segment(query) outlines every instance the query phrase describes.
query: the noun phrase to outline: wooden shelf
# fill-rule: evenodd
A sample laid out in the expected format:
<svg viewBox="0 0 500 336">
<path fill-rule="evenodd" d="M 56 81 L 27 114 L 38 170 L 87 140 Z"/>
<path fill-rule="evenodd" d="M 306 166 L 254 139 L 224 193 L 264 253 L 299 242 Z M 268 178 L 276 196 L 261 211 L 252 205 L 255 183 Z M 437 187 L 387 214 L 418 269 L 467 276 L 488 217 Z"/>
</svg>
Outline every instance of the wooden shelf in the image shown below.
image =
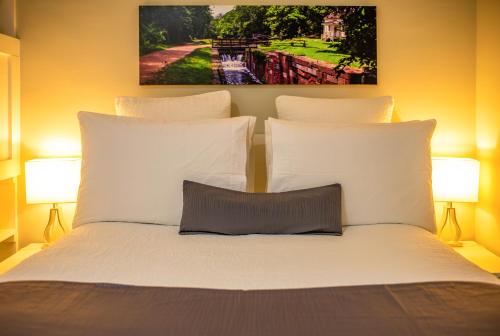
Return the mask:
<svg viewBox="0 0 500 336">
<path fill-rule="evenodd" d="M 15 234 L 15 230 L 13 229 L 0 229 L 0 243 L 4 242 L 9 239 L 14 238 Z"/>
</svg>

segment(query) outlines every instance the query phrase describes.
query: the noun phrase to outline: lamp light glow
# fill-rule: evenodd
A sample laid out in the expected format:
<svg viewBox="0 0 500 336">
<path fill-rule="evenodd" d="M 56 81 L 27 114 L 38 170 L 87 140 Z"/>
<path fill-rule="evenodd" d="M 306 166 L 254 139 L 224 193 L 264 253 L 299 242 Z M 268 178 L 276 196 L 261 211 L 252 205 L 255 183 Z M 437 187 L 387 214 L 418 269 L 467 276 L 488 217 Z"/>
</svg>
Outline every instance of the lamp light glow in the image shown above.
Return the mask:
<svg viewBox="0 0 500 336">
<path fill-rule="evenodd" d="M 61 203 L 76 202 L 78 189 L 80 181 L 80 170 L 81 160 L 76 158 L 53 158 L 49 159 L 38 159 L 27 161 L 25 165 L 26 185 L 26 200 L 28 204 Z"/>
<path fill-rule="evenodd" d="M 433 159 L 433 192 L 435 201 L 452 202 L 478 202 L 479 177 L 480 164 L 477 160 L 465 158 L 449 158 L 439 157 Z"/>
</svg>

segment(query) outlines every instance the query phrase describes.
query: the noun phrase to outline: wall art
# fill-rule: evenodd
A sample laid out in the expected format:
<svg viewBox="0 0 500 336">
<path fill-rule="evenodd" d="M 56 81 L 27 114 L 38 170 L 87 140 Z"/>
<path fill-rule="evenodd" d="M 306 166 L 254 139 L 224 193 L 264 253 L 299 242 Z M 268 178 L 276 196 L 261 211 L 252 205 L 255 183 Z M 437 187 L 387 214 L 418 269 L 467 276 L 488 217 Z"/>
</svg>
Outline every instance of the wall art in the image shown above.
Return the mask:
<svg viewBox="0 0 500 336">
<path fill-rule="evenodd" d="M 214 84 L 228 84 L 232 85 L 261 84 L 377 84 L 377 55 L 376 6 L 253 6 L 208 5 L 204 6 L 139 6 L 140 39 L 140 85 Z"/>
</svg>

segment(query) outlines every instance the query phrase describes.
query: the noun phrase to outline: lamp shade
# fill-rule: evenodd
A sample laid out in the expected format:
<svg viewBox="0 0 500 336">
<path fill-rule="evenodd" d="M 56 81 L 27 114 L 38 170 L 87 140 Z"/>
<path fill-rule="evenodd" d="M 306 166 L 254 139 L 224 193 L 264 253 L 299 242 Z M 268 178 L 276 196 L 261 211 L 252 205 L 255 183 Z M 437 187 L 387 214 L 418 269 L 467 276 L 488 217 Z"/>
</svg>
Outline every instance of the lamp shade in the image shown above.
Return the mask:
<svg viewBox="0 0 500 336">
<path fill-rule="evenodd" d="M 433 172 L 432 176 L 433 182 L 433 192 L 435 201 L 454 202 L 478 202 L 479 177 L 480 165 L 478 160 L 463 158 L 448 158 L 440 157 L 432 159 L 433 167 Z"/>
<path fill-rule="evenodd" d="M 25 165 L 26 187 L 26 200 L 28 204 L 59 203 L 63 203 L 76 202 L 80 178 L 80 172 L 81 160 L 77 158 L 53 158 L 49 159 L 38 159 L 27 161 Z"/>
</svg>

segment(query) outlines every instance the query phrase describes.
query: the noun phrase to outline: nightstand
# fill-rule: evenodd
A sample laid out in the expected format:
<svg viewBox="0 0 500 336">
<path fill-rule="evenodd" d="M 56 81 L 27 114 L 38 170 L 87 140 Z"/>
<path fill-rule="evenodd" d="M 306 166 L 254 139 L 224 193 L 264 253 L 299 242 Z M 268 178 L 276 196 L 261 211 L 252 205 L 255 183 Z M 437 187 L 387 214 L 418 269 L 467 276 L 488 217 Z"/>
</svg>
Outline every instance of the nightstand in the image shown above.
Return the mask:
<svg viewBox="0 0 500 336">
<path fill-rule="evenodd" d="M 463 241 L 463 247 L 454 247 L 455 251 L 460 254 L 471 262 L 475 264 L 481 268 L 495 275 L 500 278 L 500 257 L 496 255 L 481 245 L 474 241 Z"/>
<path fill-rule="evenodd" d="M 13 255 L 9 257 L 0 263 L 0 275 L 8 271 L 26 259 L 42 250 L 48 244 L 42 243 L 32 243 L 19 250 Z"/>
</svg>

